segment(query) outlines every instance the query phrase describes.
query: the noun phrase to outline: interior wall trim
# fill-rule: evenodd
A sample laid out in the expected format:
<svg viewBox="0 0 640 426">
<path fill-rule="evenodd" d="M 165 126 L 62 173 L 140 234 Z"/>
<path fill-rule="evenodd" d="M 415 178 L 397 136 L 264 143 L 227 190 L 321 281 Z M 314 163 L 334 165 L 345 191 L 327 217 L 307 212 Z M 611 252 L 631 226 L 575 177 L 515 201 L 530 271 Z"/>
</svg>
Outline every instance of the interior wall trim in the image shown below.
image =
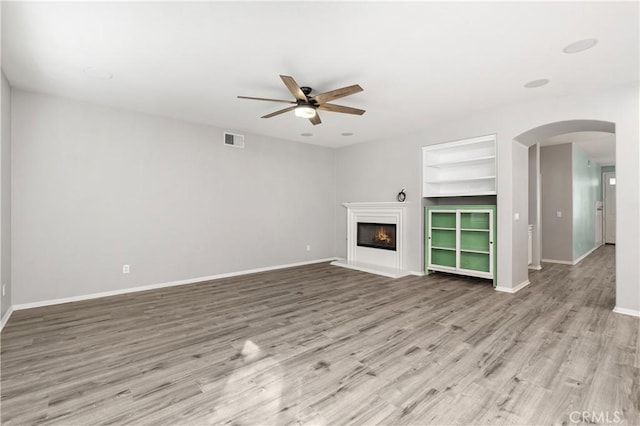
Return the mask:
<svg viewBox="0 0 640 426">
<path fill-rule="evenodd" d="M 11 305 L 5 314 L 0 321 L 0 333 L 4 327 L 5 326 L 14 310 L 12 306 Z"/>
<path fill-rule="evenodd" d="M 596 246 L 584 254 L 573 261 L 573 265 L 577 265 L 577 264 L 588 256 L 596 250 L 600 246 Z"/>
<path fill-rule="evenodd" d="M 583 260 L 592 253 L 598 248 L 601 246 L 599 245 L 598 245 L 576 259 L 572 261 L 559 260 L 551 259 L 541 259 L 542 262 L 554 263 L 571 265 L 575 266 L 576 265 Z"/>
<path fill-rule="evenodd" d="M 497 291 L 504 292 L 513 294 L 522 289 L 530 284 L 530 280 L 525 280 L 525 281 L 519 284 L 512 288 L 500 286 L 495 287 L 496 292 Z"/>
<path fill-rule="evenodd" d="M 560 260 L 554 259 L 541 259 L 541 262 L 553 263 L 570 265 L 574 265 L 575 264 L 571 261 Z"/>
<path fill-rule="evenodd" d="M 214 275 L 170 282 L 123 289 L 64 298 L 13 305 L 11 310 L 20 310 L 81 301 L 124 294 L 136 292 L 163 288 L 191 284 L 219 279 L 275 270 L 326 262 L 336 260 L 336 258 L 326 258 L 313 260 L 247 270 L 233 272 Z"/>
<path fill-rule="evenodd" d="M 636 317 L 640 317 L 640 311 L 625 308 L 621 308 L 617 306 L 613 309 L 613 312 L 620 314 L 628 315 Z"/>
</svg>

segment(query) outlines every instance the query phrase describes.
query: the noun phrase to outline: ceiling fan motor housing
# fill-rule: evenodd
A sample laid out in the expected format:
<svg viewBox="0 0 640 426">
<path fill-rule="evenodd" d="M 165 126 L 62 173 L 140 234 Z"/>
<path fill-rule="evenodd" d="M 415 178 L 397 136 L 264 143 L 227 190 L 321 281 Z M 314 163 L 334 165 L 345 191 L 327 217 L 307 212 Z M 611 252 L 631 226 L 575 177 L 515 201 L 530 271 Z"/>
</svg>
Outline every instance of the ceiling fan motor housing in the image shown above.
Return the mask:
<svg viewBox="0 0 640 426">
<path fill-rule="evenodd" d="M 312 93 L 312 88 L 307 86 L 301 86 L 300 89 L 305 96 L 306 98 L 306 102 L 303 100 L 298 100 L 297 102 L 299 106 L 309 106 L 314 108 L 314 109 L 318 107 L 318 103 L 313 99 L 310 96 L 311 91 Z"/>
</svg>

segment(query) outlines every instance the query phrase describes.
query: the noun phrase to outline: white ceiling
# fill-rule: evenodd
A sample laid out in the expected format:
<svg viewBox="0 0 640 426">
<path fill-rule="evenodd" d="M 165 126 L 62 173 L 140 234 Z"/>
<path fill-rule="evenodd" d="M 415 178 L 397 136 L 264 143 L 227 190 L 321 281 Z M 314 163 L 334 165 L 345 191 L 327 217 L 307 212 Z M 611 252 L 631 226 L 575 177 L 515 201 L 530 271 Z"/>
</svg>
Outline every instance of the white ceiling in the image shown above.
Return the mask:
<svg viewBox="0 0 640 426">
<path fill-rule="evenodd" d="M 494 2 L 455 3 L 451 2 L 116 2 L 2 2 L 2 66 L 11 86 L 208 124 L 243 133 L 253 133 L 328 146 L 337 146 L 417 132 L 437 122 L 512 103 L 595 90 L 638 80 L 638 2 Z M 362 117 L 323 111 L 318 127 L 289 113 L 269 119 L 259 117 L 285 105 L 237 99 L 237 95 L 287 99 L 291 97 L 279 78 L 279 74 L 292 75 L 299 84 L 313 87 L 316 93 L 358 83 L 365 91 L 334 102 L 368 110 Z M 593 49 L 577 54 L 562 53 L 564 46 L 587 37 L 600 40 Z M 114 74 L 111 80 L 92 79 L 82 72 L 87 66 Z M 549 85 L 534 89 L 522 88 L 527 81 L 548 77 Z M 344 132 L 353 132 L 354 136 L 340 136 Z M 311 131 L 311 138 L 299 135 Z"/>
<path fill-rule="evenodd" d="M 615 134 L 603 132 L 592 131 L 576 132 L 568 133 L 552 137 L 540 143 L 541 146 L 555 145 L 567 143 L 575 143 L 584 151 L 596 162 L 602 166 L 611 165 L 615 165 Z"/>
</svg>

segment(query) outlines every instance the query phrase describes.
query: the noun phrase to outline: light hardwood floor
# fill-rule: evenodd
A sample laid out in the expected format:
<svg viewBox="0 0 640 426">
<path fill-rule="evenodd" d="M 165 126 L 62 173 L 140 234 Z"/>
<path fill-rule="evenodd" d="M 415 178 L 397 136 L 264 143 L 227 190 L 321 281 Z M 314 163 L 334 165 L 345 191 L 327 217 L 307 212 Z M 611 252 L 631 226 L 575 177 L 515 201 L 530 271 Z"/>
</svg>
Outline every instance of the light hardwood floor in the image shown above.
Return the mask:
<svg viewBox="0 0 640 426">
<path fill-rule="evenodd" d="M 395 280 L 323 264 L 306 266 L 203 283 L 15 312 L 2 333 L 1 384 L 2 424 L 60 424 L 64 425 L 131 424 L 151 425 L 242 424 L 387 424 L 509 424 L 640 423 L 640 319 L 614 313 L 614 247 L 603 246 L 577 266 L 545 264 L 543 270 L 531 274 L 531 285 L 514 295 L 493 291 L 489 281 L 441 274 Z"/>
</svg>

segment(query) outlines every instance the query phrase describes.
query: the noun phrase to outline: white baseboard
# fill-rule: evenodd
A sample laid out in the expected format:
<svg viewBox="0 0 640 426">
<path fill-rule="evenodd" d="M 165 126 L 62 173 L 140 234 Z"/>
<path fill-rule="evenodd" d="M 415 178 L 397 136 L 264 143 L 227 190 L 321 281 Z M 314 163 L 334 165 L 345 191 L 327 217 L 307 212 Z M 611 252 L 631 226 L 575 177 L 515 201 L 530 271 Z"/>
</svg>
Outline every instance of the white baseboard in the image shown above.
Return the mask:
<svg viewBox="0 0 640 426">
<path fill-rule="evenodd" d="M 613 310 L 613 312 L 621 314 L 628 315 L 636 317 L 640 317 L 640 311 L 625 308 L 621 308 L 616 306 Z"/>
<path fill-rule="evenodd" d="M 512 288 L 506 287 L 498 286 L 494 288 L 496 291 L 499 291 L 513 294 L 522 289 L 530 284 L 530 280 L 525 280 L 525 281 L 519 284 Z"/>
<path fill-rule="evenodd" d="M 13 308 L 11 305 L 3 317 L 1 318 L 0 323 L 0 333 L 8 321 L 10 317 L 13 312 Z"/>
<path fill-rule="evenodd" d="M 541 258 L 542 262 L 554 263 L 572 265 L 576 265 L 600 247 L 601 246 L 596 246 L 578 258 L 572 261 L 559 260 L 551 259 L 542 259 Z M 532 269 L 531 266 L 530 269 Z"/>
<path fill-rule="evenodd" d="M 533 270 L 541 270 L 542 268 L 542 266 L 540 265 L 532 265 L 528 266 L 528 269 Z"/>
<path fill-rule="evenodd" d="M 575 264 L 571 261 L 560 260 L 552 259 L 541 259 L 542 262 L 553 263 L 562 264 L 571 265 Z"/>
<path fill-rule="evenodd" d="M 596 246 L 598 247 L 595 247 L 590 250 L 583 255 L 573 261 L 573 265 L 575 265 L 577 264 L 592 253 L 600 246 Z"/>
<path fill-rule="evenodd" d="M 183 280 L 137 287 L 91 294 L 57 299 L 28 303 L 12 305 L 13 310 L 20 310 L 60 304 L 80 301 L 131 293 L 156 289 L 204 282 L 218 279 L 269 271 L 332 261 L 337 258 L 326 258 L 281 265 L 260 268 L 195 278 Z"/>
<path fill-rule="evenodd" d="M 409 271 L 409 274 L 415 276 L 421 277 L 426 276 L 426 273 L 423 271 Z"/>
</svg>

